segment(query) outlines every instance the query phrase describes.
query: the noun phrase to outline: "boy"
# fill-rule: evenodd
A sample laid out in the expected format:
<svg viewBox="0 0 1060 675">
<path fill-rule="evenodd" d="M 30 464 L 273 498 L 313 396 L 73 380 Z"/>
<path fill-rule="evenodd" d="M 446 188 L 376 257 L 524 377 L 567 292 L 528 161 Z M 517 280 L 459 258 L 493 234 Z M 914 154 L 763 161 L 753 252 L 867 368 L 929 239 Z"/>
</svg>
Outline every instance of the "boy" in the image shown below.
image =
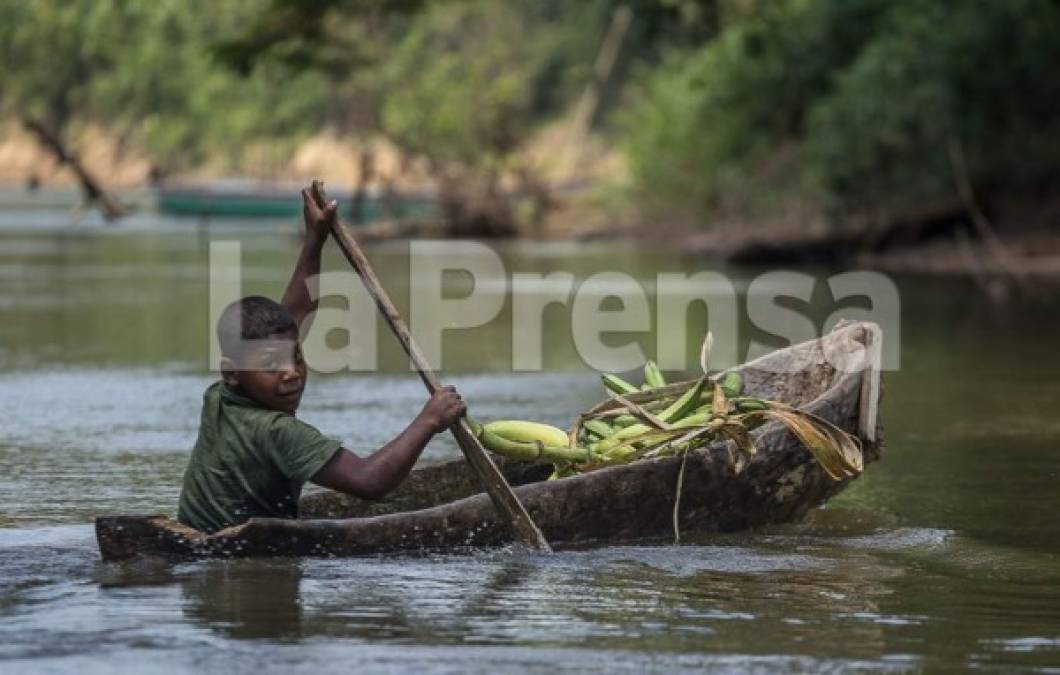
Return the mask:
<svg viewBox="0 0 1060 675">
<path fill-rule="evenodd" d="M 306 236 L 297 265 L 280 303 L 255 295 L 228 305 L 219 319 L 217 329 L 222 355 L 222 379 L 206 389 L 198 437 L 184 476 L 178 514 L 180 522 L 209 534 L 256 517 L 297 518 L 301 489 L 305 481 L 370 500 L 383 497 L 407 476 L 430 439 L 456 423 L 466 410 L 459 394 L 450 386 L 436 392 L 403 432 L 371 456 L 362 459 L 295 416 L 308 374 L 299 343 L 299 327 L 317 306 L 306 285 L 319 274 L 321 251 L 336 216 L 335 200 L 320 210 L 306 189 L 303 193 Z"/>
</svg>

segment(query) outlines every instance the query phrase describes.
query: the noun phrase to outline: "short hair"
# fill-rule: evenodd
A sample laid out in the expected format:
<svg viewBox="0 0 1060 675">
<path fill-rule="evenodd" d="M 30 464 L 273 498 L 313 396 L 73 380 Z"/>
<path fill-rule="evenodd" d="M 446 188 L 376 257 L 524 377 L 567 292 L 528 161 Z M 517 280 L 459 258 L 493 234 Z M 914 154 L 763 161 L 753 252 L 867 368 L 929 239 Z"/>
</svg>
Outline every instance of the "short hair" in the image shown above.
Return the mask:
<svg viewBox="0 0 1060 675">
<path fill-rule="evenodd" d="M 239 348 L 244 341 L 263 339 L 293 332 L 297 335 L 299 328 L 288 310 L 281 304 L 263 296 L 247 296 L 228 305 L 222 312 L 217 325 L 217 335 L 222 355 L 230 357 L 240 357 Z"/>
</svg>

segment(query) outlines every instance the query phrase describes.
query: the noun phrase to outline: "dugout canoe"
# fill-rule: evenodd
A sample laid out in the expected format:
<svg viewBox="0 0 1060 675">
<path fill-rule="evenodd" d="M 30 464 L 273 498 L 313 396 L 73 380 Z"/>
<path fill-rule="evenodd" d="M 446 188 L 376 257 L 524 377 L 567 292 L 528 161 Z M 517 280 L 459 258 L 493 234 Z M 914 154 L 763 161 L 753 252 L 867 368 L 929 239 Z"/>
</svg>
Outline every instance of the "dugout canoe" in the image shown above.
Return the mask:
<svg viewBox="0 0 1060 675">
<path fill-rule="evenodd" d="M 162 515 L 101 517 L 96 520 L 97 539 L 103 560 L 120 561 L 142 556 L 170 558 L 284 556 L 349 556 L 395 552 L 499 546 L 512 542 L 511 535 L 462 458 L 416 469 L 404 485 L 383 501 L 369 502 L 328 491 L 304 496 L 299 520 L 257 519 L 207 536 Z M 671 536 L 676 483 L 681 459 L 670 457 L 612 467 L 561 480 L 546 481 L 551 467 L 495 458 L 536 523 L 554 546 L 605 544 Z M 725 441 L 695 451 L 688 456 L 680 505 L 681 532 L 732 531 L 795 520 L 842 490 L 853 479 L 831 480 L 794 436 L 778 423 L 768 423 L 754 432 L 759 450 L 741 474 L 733 474 Z M 820 416 L 859 437 L 866 466 L 879 458 L 882 446 L 879 416 L 881 333 L 872 323 L 845 323 L 820 339 L 782 349 L 740 366 L 747 394 L 785 402 Z"/>
</svg>

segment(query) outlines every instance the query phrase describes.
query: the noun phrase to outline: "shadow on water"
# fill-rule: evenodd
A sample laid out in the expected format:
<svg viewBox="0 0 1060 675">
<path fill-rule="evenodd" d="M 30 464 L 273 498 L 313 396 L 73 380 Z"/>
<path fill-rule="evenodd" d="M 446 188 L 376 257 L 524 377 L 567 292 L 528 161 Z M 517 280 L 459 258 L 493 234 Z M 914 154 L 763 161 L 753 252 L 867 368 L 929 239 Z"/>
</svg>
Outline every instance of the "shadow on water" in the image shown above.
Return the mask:
<svg viewBox="0 0 1060 675">
<path fill-rule="evenodd" d="M 303 613 L 300 591 L 302 573 L 299 561 L 282 561 L 265 565 L 236 562 L 209 563 L 202 571 L 181 580 L 184 615 L 189 622 L 208 626 L 232 639 L 272 638 L 289 641 L 297 640 L 303 636 Z"/>
<path fill-rule="evenodd" d="M 301 561 L 284 559 L 264 561 L 212 561 L 178 566 L 160 559 L 143 559 L 119 564 L 101 564 L 95 575 L 102 590 L 174 586 L 180 589 L 180 608 L 187 623 L 208 628 L 228 638 L 239 640 L 264 638 L 295 642 L 304 635 L 301 584 L 303 577 Z"/>
</svg>

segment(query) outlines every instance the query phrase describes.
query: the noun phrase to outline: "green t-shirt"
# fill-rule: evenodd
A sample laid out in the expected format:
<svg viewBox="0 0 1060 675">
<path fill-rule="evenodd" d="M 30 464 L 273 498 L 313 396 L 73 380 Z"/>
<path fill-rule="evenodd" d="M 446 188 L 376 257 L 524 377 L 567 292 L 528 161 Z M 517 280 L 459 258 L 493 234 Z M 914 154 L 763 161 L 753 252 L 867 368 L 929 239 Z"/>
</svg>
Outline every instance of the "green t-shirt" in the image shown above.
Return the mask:
<svg viewBox="0 0 1060 675">
<path fill-rule="evenodd" d="M 262 408 L 252 401 L 233 392 L 219 381 L 205 391 L 199 434 L 185 473 L 178 513 L 180 522 L 209 534 L 255 517 L 297 518 L 298 502 L 303 484 L 323 467 L 341 447 L 341 442 L 326 437 L 314 427 L 286 413 Z"/>
</svg>

